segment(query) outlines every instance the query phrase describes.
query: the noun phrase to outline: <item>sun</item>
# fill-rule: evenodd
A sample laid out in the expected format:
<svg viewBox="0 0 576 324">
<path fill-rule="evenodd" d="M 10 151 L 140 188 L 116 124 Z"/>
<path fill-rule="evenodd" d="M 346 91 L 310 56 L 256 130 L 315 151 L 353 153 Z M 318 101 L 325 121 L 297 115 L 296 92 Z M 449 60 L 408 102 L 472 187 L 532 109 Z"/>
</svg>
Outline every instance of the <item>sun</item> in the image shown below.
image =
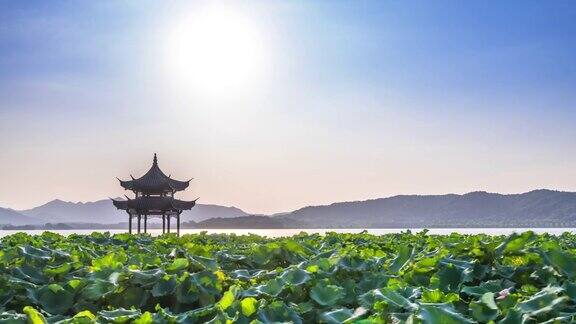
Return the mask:
<svg viewBox="0 0 576 324">
<path fill-rule="evenodd" d="M 255 21 L 234 8 L 223 6 L 213 6 L 194 11 L 186 15 L 169 31 L 166 61 L 170 76 L 179 86 L 191 91 L 199 91 L 206 94 L 220 96 L 234 92 L 241 92 L 256 86 L 266 69 L 265 46 L 260 30 Z"/>
</svg>

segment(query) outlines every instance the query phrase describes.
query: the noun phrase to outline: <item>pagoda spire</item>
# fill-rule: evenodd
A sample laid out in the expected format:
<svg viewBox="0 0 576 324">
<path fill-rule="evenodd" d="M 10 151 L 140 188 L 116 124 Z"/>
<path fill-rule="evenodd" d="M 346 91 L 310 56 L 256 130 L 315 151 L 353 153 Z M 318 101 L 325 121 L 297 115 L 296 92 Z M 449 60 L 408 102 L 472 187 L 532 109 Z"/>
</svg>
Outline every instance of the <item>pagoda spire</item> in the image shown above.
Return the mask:
<svg viewBox="0 0 576 324">
<path fill-rule="evenodd" d="M 154 153 L 153 161 L 153 165 L 157 165 L 158 164 L 157 155 L 158 154 Z"/>
</svg>

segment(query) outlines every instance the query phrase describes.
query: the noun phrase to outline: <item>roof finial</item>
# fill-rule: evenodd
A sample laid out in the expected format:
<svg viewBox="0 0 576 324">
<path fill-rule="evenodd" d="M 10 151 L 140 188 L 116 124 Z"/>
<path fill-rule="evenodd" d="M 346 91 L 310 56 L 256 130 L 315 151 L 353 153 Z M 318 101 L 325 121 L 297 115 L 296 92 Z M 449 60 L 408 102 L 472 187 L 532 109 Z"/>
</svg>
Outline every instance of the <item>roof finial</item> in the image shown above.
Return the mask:
<svg viewBox="0 0 576 324">
<path fill-rule="evenodd" d="M 158 161 L 157 163 L 157 155 L 158 154 L 154 153 L 153 164 L 156 165 L 157 165 Z"/>
</svg>

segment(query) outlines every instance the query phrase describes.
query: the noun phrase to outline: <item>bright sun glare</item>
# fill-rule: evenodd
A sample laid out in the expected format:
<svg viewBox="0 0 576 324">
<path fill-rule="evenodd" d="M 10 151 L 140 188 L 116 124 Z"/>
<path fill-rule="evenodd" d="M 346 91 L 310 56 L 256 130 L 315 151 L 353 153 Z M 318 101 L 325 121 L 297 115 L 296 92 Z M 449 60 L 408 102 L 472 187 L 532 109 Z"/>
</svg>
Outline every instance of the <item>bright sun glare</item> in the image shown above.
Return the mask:
<svg viewBox="0 0 576 324">
<path fill-rule="evenodd" d="M 206 94 L 219 96 L 234 92 L 244 91 L 256 87 L 265 69 L 265 49 L 264 42 L 254 21 L 232 8 L 220 6 L 217 6 L 194 11 L 177 23 L 168 36 L 168 52 L 167 59 L 171 77 L 179 86 L 187 90 L 200 91 Z"/>
</svg>

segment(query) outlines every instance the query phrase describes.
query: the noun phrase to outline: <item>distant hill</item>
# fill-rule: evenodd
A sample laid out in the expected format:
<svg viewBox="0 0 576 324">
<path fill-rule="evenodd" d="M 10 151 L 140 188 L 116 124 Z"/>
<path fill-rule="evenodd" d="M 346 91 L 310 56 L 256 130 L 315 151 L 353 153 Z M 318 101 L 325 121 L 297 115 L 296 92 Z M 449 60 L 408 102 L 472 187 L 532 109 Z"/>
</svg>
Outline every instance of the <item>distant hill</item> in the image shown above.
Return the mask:
<svg viewBox="0 0 576 324">
<path fill-rule="evenodd" d="M 19 211 L 20 213 L 36 219 L 43 223 L 63 223 L 68 222 L 73 223 L 83 222 L 92 223 L 96 222 L 101 223 L 116 223 L 124 220 L 123 213 L 116 210 L 109 199 L 92 202 L 68 202 L 56 199 L 42 205 L 31 209 Z"/>
<path fill-rule="evenodd" d="M 364 201 L 335 203 L 330 205 L 306 207 L 287 214 L 274 216 L 288 226 L 303 228 L 383 228 L 428 227 L 570 227 L 576 226 L 576 193 L 545 190 L 537 190 L 526 193 L 507 195 L 483 192 L 473 192 L 462 195 L 455 194 L 422 196 L 416 195 L 404 195 Z"/>
<path fill-rule="evenodd" d="M 17 212 L 28 217 L 28 219 L 33 219 L 35 223 L 96 223 L 109 224 L 127 221 L 127 216 L 125 212 L 117 210 L 112 204 L 110 200 L 106 199 L 93 202 L 67 202 L 57 199 L 55 199 L 41 206 Z M 227 218 L 245 216 L 248 214 L 237 208 L 214 205 L 199 204 L 189 211 L 185 211 L 182 215 L 182 221 L 200 221 L 212 218 Z"/>
<path fill-rule="evenodd" d="M 228 207 L 217 205 L 212 205 L 198 204 L 190 210 L 183 212 L 181 217 L 185 221 L 192 220 L 198 222 L 209 219 L 213 218 L 217 218 L 226 219 L 231 218 L 248 216 L 248 214 L 238 208 L 234 207 Z"/>
<path fill-rule="evenodd" d="M 246 216 L 231 218 L 213 218 L 196 223 L 191 226 L 191 228 L 214 229 L 254 229 L 277 228 L 284 228 L 285 224 L 281 220 L 274 217 L 251 215 L 253 216 Z"/>
<path fill-rule="evenodd" d="M 29 217 L 18 212 L 13 210 L 4 208 L 0 208 L 0 225 L 9 225 L 7 224 L 16 225 L 20 225 L 37 224 L 38 222 L 36 219 Z"/>
<path fill-rule="evenodd" d="M 239 208 L 199 204 L 191 210 L 182 213 L 182 221 L 192 228 L 385 228 L 454 227 L 576 227 L 576 193 L 547 190 L 537 190 L 526 193 L 505 195 L 494 193 L 476 192 L 460 195 L 453 194 L 441 195 L 405 195 L 362 201 L 336 203 L 324 206 L 312 206 L 299 209 L 292 212 L 267 216 L 256 216 L 247 214 Z M 108 199 L 94 202 L 78 203 L 55 200 L 33 209 L 18 211 L 0 208 L 0 224 L 24 225 L 28 224 L 61 223 L 87 223 L 116 224 L 127 221 L 126 214 L 115 209 Z"/>
</svg>

